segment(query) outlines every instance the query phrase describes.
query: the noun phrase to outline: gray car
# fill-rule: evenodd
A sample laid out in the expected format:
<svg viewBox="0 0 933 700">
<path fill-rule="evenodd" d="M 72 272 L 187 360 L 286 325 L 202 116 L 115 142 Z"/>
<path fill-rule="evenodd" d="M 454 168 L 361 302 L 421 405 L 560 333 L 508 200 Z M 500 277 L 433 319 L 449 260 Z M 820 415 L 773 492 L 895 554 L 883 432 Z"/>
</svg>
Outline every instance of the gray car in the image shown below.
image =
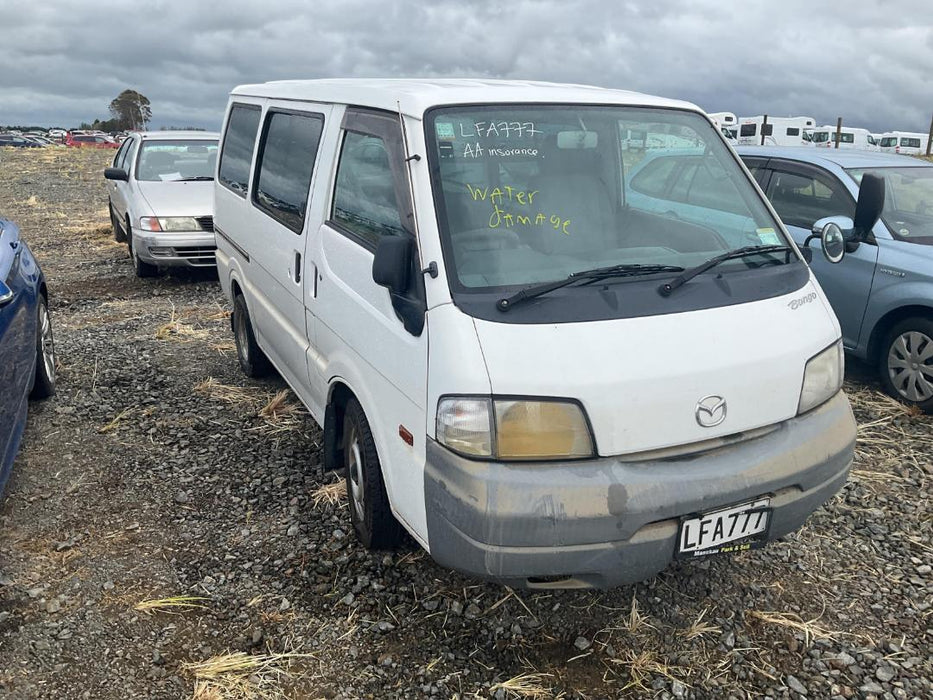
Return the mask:
<svg viewBox="0 0 933 700">
<path fill-rule="evenodd" d="M 799 246 L 823 248 L 813 253 L 811 266 L 840 321 L 846 351 L 877 366 L 888 394 L 933 413 L 933 163 L 910 157 L 869 152 L 763 147 L 740 147 L 736 150 L 747 165 Z M 885 198 L 880 221 L 861 231 L 855 209 L 861 189 L 863 196 L 868 188 Z"/>
<path fill-rule="evenodd" d="M 157 274 L 160 268 L 175 266 L 206 267 L 215 265 L 215 242 L 213 230 L 213 180 L 216 169 L 218 134 L 213 132 L 184 131 L 134 133 L 126 138 L 104 175 L 108 182 L 110 215 L 116 240 L 127 243 L 137 276 L 148 277 Z"/>
</svg>

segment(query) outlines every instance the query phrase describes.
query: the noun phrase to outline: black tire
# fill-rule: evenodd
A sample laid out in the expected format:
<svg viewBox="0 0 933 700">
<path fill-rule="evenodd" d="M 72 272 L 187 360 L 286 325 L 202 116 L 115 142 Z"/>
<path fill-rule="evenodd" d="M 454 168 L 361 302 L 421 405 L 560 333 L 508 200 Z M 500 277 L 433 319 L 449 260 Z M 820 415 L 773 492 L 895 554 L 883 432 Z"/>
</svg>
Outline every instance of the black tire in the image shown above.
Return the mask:
<svg viewBox="0 0 933 700">
<path fill-rule="evenodd" d="M 108 205 L 114 240 L 118 242 L 125 242 L 127 238 L 126 234 L 120 222 L 116 216 L 111 203 L 108 200 Z"/>
<path fill-rule="evenodd" d="M 33 386 L 30 394 L 32 398 L 41 399 L 54 395 L 56 390 L 56 374 L 54 344 L 51 321 L 45 296 L 39 295 L 37 316 L 36 365 Z"/>
<path fill-rule="evenodd" d="M 126 227 L 126 240 L 130 256 L 133 263 L 136 276 L 142 278 L 149 278 L 158 275 L 158 267 L 144 261 L 139 258 L 134 248 L 132 230 L 127 220 Z"/>
<path fill-rule="evenodd" d="M 245 375 L 252 378 L 261 378 L 269 375 L 272 370 L 272 365 L 256 341 L 245 299 L 241 293 L 235 297 L 231 323 L 234 334 L 238 360 L 241 368 Z"/>
<path fill-rule="evenodd" d="M 927 413 L 933 413 L 933 319 L 921 317 L 911 317 L 898 322 L 887 333 L 879 350 L 878 357 L 878 368 L 882 384 L 886 392 L 893 397 L 907 404 L 915 406 Z"/>
<path fill-rule="evenodd" d="M 402 527 L 392 514 L 374 440 L 363 410 L 355 398 L 351 398 L 344 411 L 343 436 L 343 449 L 347 492 L 352 523 L 359 541 L 368 549 L 390 549 L 396 547 L 402 539 Z"/>
</svg>

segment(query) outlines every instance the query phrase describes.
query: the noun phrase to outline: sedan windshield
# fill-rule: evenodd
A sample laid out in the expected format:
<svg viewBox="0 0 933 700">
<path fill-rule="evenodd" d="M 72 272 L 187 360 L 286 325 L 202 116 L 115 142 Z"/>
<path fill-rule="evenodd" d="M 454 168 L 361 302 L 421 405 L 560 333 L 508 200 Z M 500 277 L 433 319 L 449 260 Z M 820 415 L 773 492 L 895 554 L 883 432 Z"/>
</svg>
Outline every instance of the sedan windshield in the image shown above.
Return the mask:
<svg viewBox="0 0 933 700">
<path fill-rule="evenodd" d="M 859 185 L 864 173 L 870 173 L 883 177 L 885 184 L 885 200 L 881 218 L 894 237 L 904 241 L 929 245 L 933 245 L 933 166 L 857 169 L 847 171 Z"/>
<path fill-rule="evenodd" d="M 728 251 L 752 245 L 786 245 L 779 228 L 718 132 L 701 114 L 677 110 L 599 106 L 500 105 L 438 108 L 428 114 L 426 127 L 431 141 L 434 183 L 447 264 L 457 272 L 452 286 L 464 292 L 561 280 L 581 270 L 616 265 L 659 265 L 688 268 Z M 716 273 L 759 266 L 760 260 L 738 258 L 718 268 Z"/>
<path fill-rule="evenodd" d="M 137 162 L 136 180 L 143 181 L 213 180 L 217 156 L 217 140 L 150 140 L 144 141 Z"/>
</svg>

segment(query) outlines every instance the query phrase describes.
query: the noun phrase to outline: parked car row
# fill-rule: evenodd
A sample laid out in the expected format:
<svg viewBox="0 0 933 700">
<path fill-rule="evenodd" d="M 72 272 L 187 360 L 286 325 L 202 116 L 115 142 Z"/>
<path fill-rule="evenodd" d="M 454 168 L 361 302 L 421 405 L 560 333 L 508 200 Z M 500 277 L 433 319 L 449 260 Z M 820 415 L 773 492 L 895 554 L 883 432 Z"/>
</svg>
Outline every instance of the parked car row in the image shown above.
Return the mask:
<svg viewBox="0 0 933 700">
<path fill-rule="evenodd" d="M 854 452 L 855 422 L 842 386 L 845 352 L 877 364 L 887 392 L 933 413 L 933 165 L 902 156 L 792 148 L 728 147 L 717 123 L 691 104 L 617 91 L 516 81 L 326 80 L 241 85 L 230 96 L 221 132 L 131 133 L 105 171 L 114 236 L 127 244 L 137 276 L 148 277 L 169 266 L 214 266 L 233 311 L 230 323 L 240 368 L 250 378 L 278 371 L 322 428 L 324 464 L 344 471 L 354 532 L 367 548 L 392 547 L 406 531 L 442 565 L 525 588 L 604 587 L 646 579 L 676 559 L 746 552 L 796 529 L 845 483 Z M 37 330 L 36 365 L 45 352 Z"/>
</svg>

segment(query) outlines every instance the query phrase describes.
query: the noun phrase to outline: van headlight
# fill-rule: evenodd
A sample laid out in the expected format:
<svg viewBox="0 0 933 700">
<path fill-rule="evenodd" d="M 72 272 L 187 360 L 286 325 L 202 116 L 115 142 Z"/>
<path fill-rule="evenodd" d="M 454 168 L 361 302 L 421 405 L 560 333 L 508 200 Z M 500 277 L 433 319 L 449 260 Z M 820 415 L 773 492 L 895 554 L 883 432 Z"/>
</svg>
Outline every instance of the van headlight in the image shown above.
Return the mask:
<svg viewBox="0 0 933 700">
<path fill-rule="evenodd" d="M 834 396 L 841 389 L 844 372 L 844 355 L 842 341 L 839 340 L 809 360 L 806 365 L 798 408 L 798 415 L 806 412 L 820 405 Z"/>
<path fill-rule="evenodd" d="M 538 399 L 511 399 L 483 397 L 446 397 L 439 400 L 436 425 L 437 441 L 463 456 L 509 460 L 548 460 L 585 458 L 594 456 L 594 445 L 591 432 L 582 408 L 578 403 L 564 400 Z"/>
</svg>

